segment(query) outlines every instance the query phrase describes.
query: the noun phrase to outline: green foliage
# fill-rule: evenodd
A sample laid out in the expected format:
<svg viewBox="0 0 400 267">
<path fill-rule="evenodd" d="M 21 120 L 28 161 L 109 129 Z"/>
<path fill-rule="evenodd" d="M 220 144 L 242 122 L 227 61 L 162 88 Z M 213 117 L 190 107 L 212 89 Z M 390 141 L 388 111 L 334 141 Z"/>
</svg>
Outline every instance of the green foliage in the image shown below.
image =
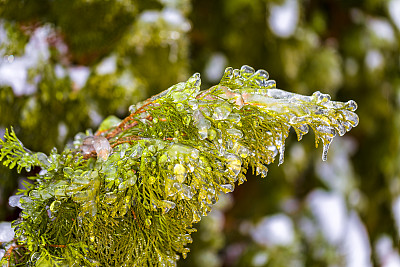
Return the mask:
<svg viewBox="0 0 400 267">
<path fill-rule="evenodd" d="M 201 77 L 197 72 L 185 82 L 176 84 L 165 91 L 129 108 L 131 114 L 120 122 L 116 117 L 110 117 L 104 121 L 93 137 L 90 133 L 76 135 L 73 145 L 59 154 L 54 149 L 48 157 L 42 153 L 32 153 L 25 149 L 12 130 L 6 133 L 2 145 L 0 158 L 6 166 L 29 169 L 33 166 L 40 166 L 42 171 L 34 177 L 35 185 L 21 191 L 22 196 L 20 202 L 23 208 L 21 218 L 14 222 L 19 255 L 2 259 L 16 265 L 25 263 L 51 265 L 118 266 L 175 266 L 180 253 L 184 259 L 189 251 L 186 245 L 192 242 L 191 233 L 195 230 L 192 226 L 206 216 L 222 194 L 232 192 L 236 184 L 243 184 L 248 167 L 264 178 L 267 174 L 267 165 L 273 162 L 279 152 L 279 164 L 283 163 L 285 144 L 290 128 L 294 129 L 300 141 L 310 128 L 314 130 L 316 145 L 321 140 L 323 144 L 323 159 L 325 161 L 329 146 L 336 134 L 342 135 L 358 124 L 358 117 L 354 112 L 357 107 L 354 101 L 343 102 L 330 101 L 330 96 L 316 92 L 311 96 L 304 96 L 277 89 L 266 71 L 244 66 L 240 69 L 227 68 L 221 82 L 207 90 L 200 91 Z"/>
</svg>

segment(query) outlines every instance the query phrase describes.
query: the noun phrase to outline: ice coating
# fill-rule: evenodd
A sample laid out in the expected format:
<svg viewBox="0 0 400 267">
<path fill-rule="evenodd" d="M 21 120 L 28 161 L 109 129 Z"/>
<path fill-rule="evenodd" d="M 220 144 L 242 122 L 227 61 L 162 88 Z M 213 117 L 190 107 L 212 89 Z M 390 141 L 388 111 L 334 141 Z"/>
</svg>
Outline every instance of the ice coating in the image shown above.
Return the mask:
<svg viewBox="0 0 400 267">
<path fill-rule="evenodd" d="M 214 92 L 219 91 L 222 98 L 230 99 L 232 103 L 237 105 L 237 99 L 243 99 L 245 105 L 250 105 L 257 106 L 267 114 L 283 116 L 288 120 L 287 126 L 294 127 L 300 141 L 304 134 L 308 133 L 308 128 L 311 127 L 314 131 L 316 135 L 316 144 L 320 139 L 323 144 L 322 160 L 326 160 L 329 146 L 336 134 L 343 135 L 354 127 L 358 125 L 359 119 L 356 113 L 353 112 L 358 108 L 356 102 L 352 100 L 344 103 L 342 102 L 332 101 L 330 96 L 317 91 L 311 96 L 305 96 L 289 92 L 276 88 L 276 83 L 272 80 L 268 80 L 269 76 L 267 72 L 263 70 L 254 71 L 251 67 L 244 65 L 240 70 L 226 69 L 219 86 L 214 88 Z M 277 146 L 280 153 L 280 165 L 283 161 L 284 143 L 284 138 L 281 138 Z"/>
</svg>

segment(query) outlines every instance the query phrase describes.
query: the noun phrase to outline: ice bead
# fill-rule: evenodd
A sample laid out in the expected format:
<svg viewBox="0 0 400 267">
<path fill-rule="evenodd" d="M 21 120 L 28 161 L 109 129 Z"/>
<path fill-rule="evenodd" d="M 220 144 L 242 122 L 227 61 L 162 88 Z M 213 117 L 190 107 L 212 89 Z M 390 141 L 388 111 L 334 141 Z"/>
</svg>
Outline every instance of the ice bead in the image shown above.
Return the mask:
<svg viewBox="0 0 400 267">
<path fill-rule="evenodd" d="M 240 70 L 240 75 L 245 78 L 248 78 L 253 75 L 255 71 L 254 68 L 251 67 L 247 65 L 243 65 Z"/>
</svg>

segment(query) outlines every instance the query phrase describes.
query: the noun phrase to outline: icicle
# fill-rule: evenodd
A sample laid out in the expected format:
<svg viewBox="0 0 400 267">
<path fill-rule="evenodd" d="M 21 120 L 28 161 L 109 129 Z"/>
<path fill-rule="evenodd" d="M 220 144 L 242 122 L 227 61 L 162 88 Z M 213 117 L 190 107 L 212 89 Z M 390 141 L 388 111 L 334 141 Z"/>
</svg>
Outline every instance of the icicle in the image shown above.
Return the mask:
<svg viewBox="0 0 400 267">
<path fill-rule="evenodd" d="M 279 154 L 279 161 L 278 166 L 282 164 L 283 164 L 284 160 L 284 158 L 285 144 L 281 142 L 280 141 Z"/>
</svg>

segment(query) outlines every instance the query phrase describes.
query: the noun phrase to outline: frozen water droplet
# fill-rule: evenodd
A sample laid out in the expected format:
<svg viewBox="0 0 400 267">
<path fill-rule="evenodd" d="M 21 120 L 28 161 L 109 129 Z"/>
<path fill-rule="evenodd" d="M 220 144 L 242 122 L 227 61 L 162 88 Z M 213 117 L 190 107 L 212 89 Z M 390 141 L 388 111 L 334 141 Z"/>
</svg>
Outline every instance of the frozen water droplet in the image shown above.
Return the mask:
<svg viewBox="0 0 400 267">
<path fill-rule="evenodd" d="M 213 119 L 220 120 L 224 120 L 228 117 L 232 110 L 232 108 L 228 105 L 220 105 L 222 106 L 218 106 L 214 109 L 213 118 Z"/>
<path fill-rule="evenodd" d="M 12 207 L 17 207 L 21 209 L 23 209 L 20 202 L 21 196 L 22 195 L 14 195 L 9 198 L 9 205 Z"/>
<path fill-rule="evenodd" d="M 355 111 L 357 108 L 358 107 L 356 102 L 352 100 L 348 100 L 350 101 L 346 102 L 345 106 L 346 108 L 347 109 L 351 111 Z"/>
<path fill-rule="evenodd" d="M 359 119 L 356 113 L 346 110 L 342 110 L 342 113 L 345 119 L 350 123 L 352 127 L 356 127 L 358 125 L 359 121 Z"/>
<path fill-rule="evenodd" d="M 249 154 L 250 153 L 248 148 L 246 146 L 242 145 L 239 143 L 235 143 L 234 148 L 233 146 L 233 151 L 238 155 L 243 158 L 247 158 Z"/>
<path fill-rule="evenodd" d="M 224 77 L 231 78 L 232 78 L 233 74 L 233 68 L 231 67 L 227 67 L 224 72 Z"/>
<path fill-rule="evenodd" d="M 238 69 L 234 69 L 233 72 L 233 76 L 236 80 L 237 82 L 237 78 L 241 77 L 240 76 L 240 71 Z"/>
<path fill-rule="evenodd" d="M 247 65 L 243 65 L 240 70 L 240 73 L 242 77 L 247 79 L 248 78 L 252 75 L 253 75 L 255 71 L 254 68 L 251 67 Z"/>
<path fill-rule="evenodd" d="M 253 77 L 255 77 L 267 80 L 269 78 L 269 74 L 266 70 L 261 69 L 257 70 L 254 74 Z"/>
<path fill-rule="evenodd" d="M 277 146 L 271 145 L 273 146 L 268 146 L 267 149 L 272 152 L 272 157 L 275 158 L 278 153 L 278 151 L 276 147 Z"/>
<path fill-rule="evenodd" d="M 300 124 L 302 125 L 298 125 L 297 127 L 299 131 L 303 134 L 307 134 L 309 130 L 309 128 L 307 124 Z"/>
<path fill-rule="evenodd" d="M 200 87 L 201 83 L 200 73 L 196 73 L 194 74 L 188 79 L 187 84 L 186 86 L 193 87 Z"/>
<path fill-rule="evenodd" d="M 196 223 L 200 221 L 201 220 L 201 216 L 199 211 L 197 210 L 193 210 L 193 214 L 192 223 Z"/>
<path fill-rule="evenodd" d="M 318 101 L 320 98 L 322 93 L 319 91 L 317 91 L 313 93 L 312 96 L 314 99 Z"/>
<path fill-rule="evenodd" d="M 175 164 L 173 172 L 174 172 L 175 177 L 178 182 L 183 183 L 185 180 L 187 175 L 187 171 L 185 167 L 181 164 Z"/>
<path fill-rule="evenodd" d="M 225 185 L 221 185 L 221 189 L 225 194 L 228 193 L 233 192 L 234 190 L 234 186 L 230 184 L 223 184 Z"/>
<path fill-rule="evenodd" d="M 257 175 L 261 175 L 262 179 L 263 178 L 267 177 L 268 169 L 267 167 L 262 164 L 258 164 L 256 168 L 256 173 Z"/>
</svg>

